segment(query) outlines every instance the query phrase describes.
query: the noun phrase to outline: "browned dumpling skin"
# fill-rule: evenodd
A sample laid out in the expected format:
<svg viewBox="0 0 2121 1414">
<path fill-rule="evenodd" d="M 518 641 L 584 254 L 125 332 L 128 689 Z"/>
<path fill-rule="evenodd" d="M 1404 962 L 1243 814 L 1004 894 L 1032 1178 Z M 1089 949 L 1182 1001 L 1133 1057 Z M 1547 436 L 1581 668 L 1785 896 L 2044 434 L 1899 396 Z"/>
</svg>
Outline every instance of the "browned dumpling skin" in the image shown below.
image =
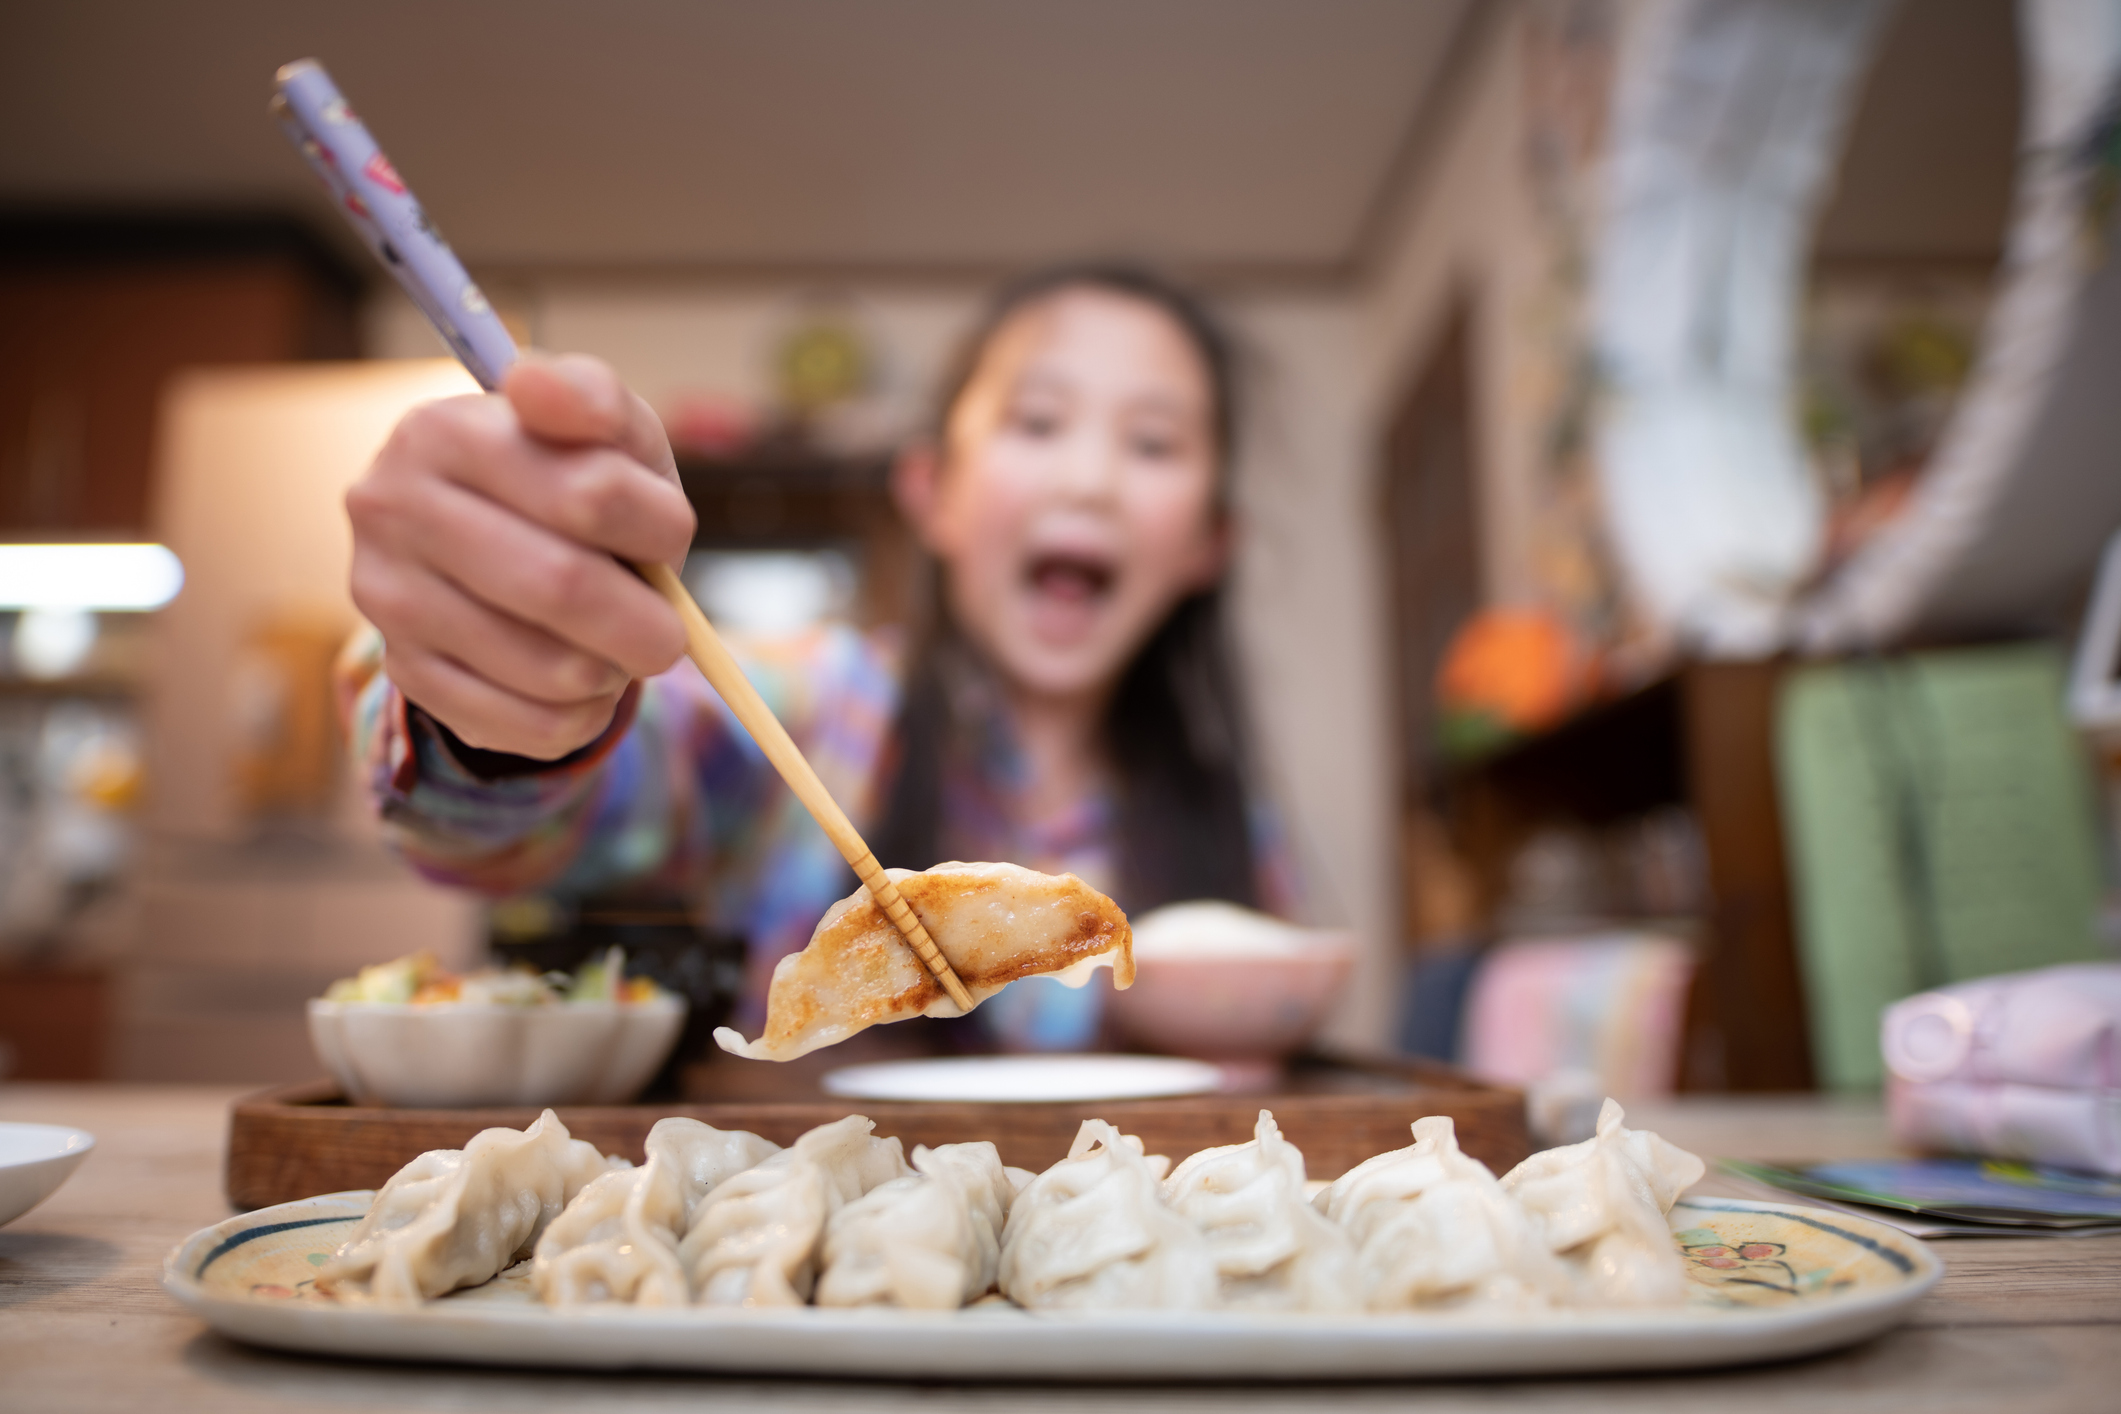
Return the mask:
<svg viewBox="0 0 2121 1414">
<path fill-rule="evenodd" d="M 977 1004 L 1015 980 L 1059 973 L 1062 980 L 1080 986 L 1092 968 L 1110 966 L 1118 989 L 1132 986 L 1134 968 L 1128 919 L 1113 901 L 1072 875 L 1049 876 L 1009 864 L 951 862 L 920 872 L 888 871 Z M 719 1028 L 714 1037 L 725 1051 L 756 1059 L 789 1060 L 845 1039 L 867 1027 L 920 1015 L 953 1016 L 960 1013 L 864 888 L 828 909 L 805 949 L 780 960 L 770 985 L 765 1033 L 750 1043 L 732 1028 Z"/>
</svg>

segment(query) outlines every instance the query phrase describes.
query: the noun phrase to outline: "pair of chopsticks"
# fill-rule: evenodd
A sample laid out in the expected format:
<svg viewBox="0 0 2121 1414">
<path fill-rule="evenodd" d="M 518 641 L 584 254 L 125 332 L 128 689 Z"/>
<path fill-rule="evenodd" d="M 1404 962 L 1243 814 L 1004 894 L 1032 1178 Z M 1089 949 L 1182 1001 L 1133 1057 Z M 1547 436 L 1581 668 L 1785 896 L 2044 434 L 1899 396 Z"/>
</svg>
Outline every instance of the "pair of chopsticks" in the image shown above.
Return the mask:
<svg viewBox="0 0 2121 1414">
<path fill-rule="evenodd" d="M 512 338 L 322 67 L 313 60 L 300 60 L 279 70 L 270 111 L 331 193 L 342 214 L 428 318 L 477 381 L 489 391 L 497 390 L 518 353 Z M 962 1013 L 974 1006 L 965 987 L 861 836 L 731 655 L 716 630 L 669 565 L 637 562 L 630 566 L 678 612 L 685 630 L 688 654 L 848 862 L 876 902 Z"/>
</svg>

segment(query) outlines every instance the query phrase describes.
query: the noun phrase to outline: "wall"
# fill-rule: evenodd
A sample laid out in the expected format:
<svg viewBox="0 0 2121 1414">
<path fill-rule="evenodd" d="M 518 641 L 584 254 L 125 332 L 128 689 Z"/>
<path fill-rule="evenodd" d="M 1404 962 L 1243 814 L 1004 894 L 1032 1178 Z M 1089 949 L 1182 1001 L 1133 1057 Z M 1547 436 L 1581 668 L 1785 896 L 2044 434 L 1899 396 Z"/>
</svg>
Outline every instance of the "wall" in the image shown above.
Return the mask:
<svg viewBox="0 0 2121 1414">
<path fill-rule="evenodd" d="M 1483 535 L 1482 562 L 1490 598 L 1506 600 L 1532 596 L 1527 535 L 1534 498 L 1535 428 L 1520 412 L 1524 404 L 1544 391 L 1532 385 L 1542 375 L 1529 355 L 1538 310 L 1525 308 L 1526 295 L 1538 280 L 1540 248 L 1534 235 L 1535 201 L 1524 167 L 1522 25 L 1514 14 L 1491 32 L 1419 179 L 1404 194 L 1397 217 L 1360 285 L 1354 361 L 1362 380 L 1356 394 L 1357 418 L 1381 434 L 1420 372 L 1456 303 L 1468 304 Z"/>
<path fill-rule="evenodd" d="M 1395 1027 L 1400 933 L 1395 879 L 1394 764 L 1390 755 L 1387 640 L 1382 610 L 1373 424 L 1362 414 L 1357 303 L 1344 296 L 1254 296 L 1237 302 L 1235 312 L 1255 355 L 1258 377 L 1238 502 L 1244 527 L 1233 592 L 1239 639 L 1261 756 L 1304 872 L 1312 922 L 1355 928 L 1364 941 L 1353 983 L 1328 1027 L 1327 1040 L 1359 1051 L 1388 1048 Z"/>
<path fill-rule="evenodd" d="M 285 692 L 252 657 L 259 630 L 292 623 L 316 631 L 329 651 L 357 622 L 346 588 L 350 543 L 339 499 L 407 407 L 472 386 L 453 362 L 295 364 L 187 371 L 168 386 L 160 420 L 152 529 L 186 564 L 184 591 L 153 619 L 145 719 L 149 786 L 143 843 L 123 900 L 129 921 L 116 970 L 116 1078 L 226 1082 L 292 1081 L 315 1073 L 302 1005 L 334 979 L 387 956 L 428 948 L 458 966 L 475 956 L 482 924 L 471 899 L 422 882 L 388 856 L 366 805 L 345 782 L 298 818 L 260 820 L 243 803 L 242 762 Z"/>
<path fill-rule="evenodd" d="M 822 306 L 847 313 L 865 329 L 878 356 L 877 397 L 902 417 L 918 416 L 937 370 L 979 308 L 983 287 L 969 284 L 889 284 L 823 288 L 767 281 L 728 284 L 617 279 L 591 282 L 561 280 L 492 293 L 505 316 L 541 348 L 593 353 L 611 363 L 636 391 L 667 416 L 683 398 L 708 395 L 756 407 L 771 404 L 774 349 L 807 311 Z M 439 341 L 410 303 L 393 290 L 375 299 L 367 316 L 368 351 L 379 358 L 430 356 L 443 352 Z"/>
<path fill-rule="evenodd" d="M 417 362 L 287 365 L 187 372 L 172 380 L 161 406 L 152 526 L 186 566 L 184 591 L 153 620 L 148 725 L 154 784 L 146 822 L 157 835 L 233 843 L 248 835 L 230 761 L 242 750 L 246 712 L 240 702 L 246 639 L 275 620 L 307 620 L 343 636 L 357 623 L 347 586 L 351 541 L 340 502 L 404 410 L 422 401 L 472 389 L 471 379 L 451 362 Z"/>
<path fill-rule="evenodd" d="M 1555 294 L 1556 252 L 1540 235 L 1538 196 L 1527 171 L 1522 11 L 1514 9 L 1492 26 L 1469 61 L 1444 122 L 1346 300 L 1337 350 L 1310 349 L 1298 422 L 1309 440 L 1302 478 L 1283 468 L 1261 491 L 1278 499 L 1277 533 L 1301 548 L 1302 572 L 1289 575 L 1279 603 L 1256 612 L 1276 619 L 1285 679 L 1264 687 L 1282 749 L 1300 766 L 1294 791 L 1334 857 L 1352 916 L 1371 942 L 1332 1035 L 1351 1044 L 1389 1043 L 1401 1002 L 1405 931 L 1400 874 L 1402 744 L 1396 740 L 1388 550 L 1382 518 L 1384 437 L 1458 308 L 1467 311 L 1480 566 L 1487 599 L 1506 603 L 1551 600 L 1541 554 L 1579 564 L 1588 557 L 1576 541 L 1577 519 L 1543 479 L 1542 438 L 1569 395 L 1565 362 L 1552 356 L 1574 310 Z"/>
<path fill-rule="evenodd" d="M 1293 382 L 1306 451 L 1270 472 L 1259 492 L 1276 500 L 1275 535 L 1300 549 L 1275 602 L 1253 606 L 1254 623 L 1273 618 L 1283 674 L 1263 685 L 1281 748 L 1300 768 L 1293 792 L 1336 860 L 1351 915 L 1373 941 L 1334 1034 L 1353 1043 L 1386 1040 L 1401 998 L 1400 790 L 1403 748 L 1396 738 L 1387 541 L 1382 527 L 1384 438 L 1456 312 L 1467 313 L 1479 559 L 1487 601 L 1548 606 L 1591 636 L 1609 632 L 1623 610 L 1598 529 L 1592 468 L 1564 435 L 1587 399 L 1585 366 L 1571 352 L 1580 346 L 1581 284 L 1592 221 L 1598 140 L 1620 9 L 1600 3 L 1533 2 L 1498 12 L 1464 62 L 1438 128 L 1346 297 L 1334 346 L 1300 343 L 1302 376 Z"/>
</svg>

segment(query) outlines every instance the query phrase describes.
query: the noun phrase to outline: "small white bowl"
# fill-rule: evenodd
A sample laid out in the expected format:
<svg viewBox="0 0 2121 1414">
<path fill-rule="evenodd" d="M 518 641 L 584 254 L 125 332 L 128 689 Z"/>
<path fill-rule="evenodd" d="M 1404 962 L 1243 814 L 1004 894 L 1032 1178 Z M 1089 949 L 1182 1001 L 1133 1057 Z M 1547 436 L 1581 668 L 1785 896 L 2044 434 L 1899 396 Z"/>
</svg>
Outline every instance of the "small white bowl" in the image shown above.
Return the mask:
<svg viewBox="0 0 2121 1414">
<path fill-rule="evenodd" d="M 1121 1029 L 1135 1044 L 1157 1051 L 1222 1063 L 1260 1066 L 1275 1063 L 1302 1049 L 1314 1036 L 1350 977 L 1357 952 L 1357 936 L 1347 931 L 1303 928 L 1226 902 L 1202 901 L 1163 906 L 1134 921 L 1135 984 L 1128 990 L 1111 994 L 1111 1009 Z"/>
<path fill-rule="evenodd" d="M 86 1131 L 63 1126 L 28 1123 L 0 1123 L 0 1227 L 29 1212 L 59 1187 L 94 1147 L 94 1137 Z"/>
<path fill-rule="evenodd" d="M 311 1000 L 308 1005 L 310 1036 L 318 1059 L 355 1102 L 418 1108 L 628 1103 L 668 1057 L 682 1028 L 688 1004 L 681 998 L 665 996 L 638 1002 L 578 1002 L 533 1006 L 469 1003 L 413 1004 Z"/>
</svg>

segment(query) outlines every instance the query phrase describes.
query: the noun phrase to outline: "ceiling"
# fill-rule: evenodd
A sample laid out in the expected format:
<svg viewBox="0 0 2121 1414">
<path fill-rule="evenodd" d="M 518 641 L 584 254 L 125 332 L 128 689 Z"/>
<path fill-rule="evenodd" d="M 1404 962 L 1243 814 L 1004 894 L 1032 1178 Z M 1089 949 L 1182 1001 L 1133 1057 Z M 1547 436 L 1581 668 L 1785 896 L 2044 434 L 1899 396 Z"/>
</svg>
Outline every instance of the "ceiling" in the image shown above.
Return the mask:
<svg viewBox="0 0 2121 1414">
<path fill-rule="evenodd" d="M 18 204 L 299 207 L 335 226 L 264 110 L 274 68 L 303 55 L 322 59 L 469 264 L 494 269 L 750 269 L 983 270 L 1088 250 L 1135 252 L 1195 269 L 1331 277 L 1352 267 L 1435 112 L 1441 81 L 1473 25 L 1467 0 L 645 0 L 367 0 L 362 5 L 213 0 L 176 5 L 70 0 L 0 7 L 0 202 Z"/>
</svg>

